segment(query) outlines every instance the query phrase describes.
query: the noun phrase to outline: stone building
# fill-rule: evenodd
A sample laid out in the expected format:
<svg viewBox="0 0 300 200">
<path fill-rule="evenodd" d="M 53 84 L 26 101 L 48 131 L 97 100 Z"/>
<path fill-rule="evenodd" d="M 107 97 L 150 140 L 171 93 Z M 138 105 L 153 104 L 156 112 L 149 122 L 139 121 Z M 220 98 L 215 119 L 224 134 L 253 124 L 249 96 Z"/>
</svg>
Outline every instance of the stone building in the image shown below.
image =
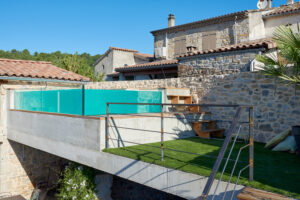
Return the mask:
<svg viewBox="0 0 300 200">
<path fill-rule="evenodd" d="M 94 67 L 95 73 L 99 73 L 100 74 L 104 73 L 105 75 L 105 79 L 108 80 L 133 80 L 133 77 L 130 75 L 122 76 L 122 74 L 119 78 L 119 73 L 116 73 L 115 68 L 120 67 L 133 65 L 145 63 L 150 61 L 153 60 L 153 55 L 148 54 L 140 53 L 136 50 L 127 49 L 112 47 L 111 47 L 95 62 Z"/>
<path fill-rule="evenodd" d="M 294 3 L 294 1 L 289 0 L 286 5 L 272 8 L 272 0 L 265 0 L 267 6 L 263 9 L 241 11 L 185 24 L 175 26 L 175 16 L 170 14 L 168 18 L 168 27 L 150 32 L 154 37 L 154 59 L 150 62 L 146 62 L 141 65 L 137 63 L 132 64 L 128 63 L 116 66 L 109 76 L 114 76 L 114 80 L 134 80 L 172 78 L 183 75 L 178 70 L 178 65 L 182 65 L 186 66 L 188 63 L 197 68 L 213 68 L 208 71 L 246 71 L 252 69 L 249 65 L 255 65 L 254 54 L 261 53 L 274 53 L 274 48 L 269 48 L 260 49 L 262 42 L 270 44 L 270 38 L 276 28 L 281 25 L 290 25 L 296 32 L 297 23 L 300 23 L 300 2 Z M 218 61 L 213 63 L 208 60 L 211 57 Z M 224 59 L 225 53 L 231 59 Z M 197 54 L 202 56 L 187 56 L 191 54 Z M 123 79 L 125 73 L 130 79 Z M 171 70 L 169 63 L 172 63 Z M 233 63 L 232 57 L 235 58 Z M 164 65 L 168 62 L 168 66 Z M 187 73 L 191 73 L 190 69 Z M 116 60 L 120 58 L 115 57 Z"/>
<path fill-rule="evenodd" d="M 222 47 L 270 37 L 273 35 L 275 28 L 281 25 L 290 25 L 295 28 L 300 21 L 300 2 L 296 3 L 292 3 L 289 5 L 284 5 L 279 7 L 271 8 L 271 3 L 266 9 L 249 10 L 233 13 L 212 18 L 175 26 L 174 15 L 169 15 L 169 26 L 170 27 L 150 32 L 154 35 L 154 50 L 156 59 L 174 59 L 186 53 L 193 51 L 202 51 L 220 48 Z"/>
</svg>

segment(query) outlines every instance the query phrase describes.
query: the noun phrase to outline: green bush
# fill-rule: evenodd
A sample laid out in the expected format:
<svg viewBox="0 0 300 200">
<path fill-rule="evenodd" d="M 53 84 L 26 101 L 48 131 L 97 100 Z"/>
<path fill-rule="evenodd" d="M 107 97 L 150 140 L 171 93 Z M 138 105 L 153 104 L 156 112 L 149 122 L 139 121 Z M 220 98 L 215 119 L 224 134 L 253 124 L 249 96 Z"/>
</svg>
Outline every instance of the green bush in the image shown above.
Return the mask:
<svg viewBox="0 0 300 200">
<path fill-rule="evenodd" d="M 94 180 L 96 174 L 94 169 L 87 167 L 74 163 L 70 163 L 65 169 L 62 174 L 62 177 L 59 181 L 60 186 L 58 195 L 57 196 L 59 200 L 96 200 L 98 199 L 95 194 L 95 184 Z"/>
</svg>

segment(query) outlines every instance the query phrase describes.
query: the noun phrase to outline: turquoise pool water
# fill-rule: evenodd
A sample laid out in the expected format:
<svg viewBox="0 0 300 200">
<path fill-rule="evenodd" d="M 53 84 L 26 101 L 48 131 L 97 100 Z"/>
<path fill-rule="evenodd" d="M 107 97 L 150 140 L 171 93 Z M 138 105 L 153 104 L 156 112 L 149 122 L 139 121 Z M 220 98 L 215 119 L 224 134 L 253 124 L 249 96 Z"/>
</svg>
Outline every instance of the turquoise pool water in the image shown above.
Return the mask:
<svg viewBox="0 0 300 200">
<path fill-rule="evenodd" d="M 82 89 L 70 89 L 68 90 L 26 91 L 15 91 L 14 98 L 14 109 L 46 112 L 82 115 Z M 161 91 L 142 91 L 120 90 L 102 90 L 86 89 L 84 92 L 84 115 L 102 115 L 106 114 L 106 103 L 109 102 L 144 103 L 162 103 L 162 95 Z M 113 104 L 109 106 L 109 113 L 114 114 L 146 113 L 160 112 L 160 106 L 138 105 L 115 105 Z"/>
</svg>

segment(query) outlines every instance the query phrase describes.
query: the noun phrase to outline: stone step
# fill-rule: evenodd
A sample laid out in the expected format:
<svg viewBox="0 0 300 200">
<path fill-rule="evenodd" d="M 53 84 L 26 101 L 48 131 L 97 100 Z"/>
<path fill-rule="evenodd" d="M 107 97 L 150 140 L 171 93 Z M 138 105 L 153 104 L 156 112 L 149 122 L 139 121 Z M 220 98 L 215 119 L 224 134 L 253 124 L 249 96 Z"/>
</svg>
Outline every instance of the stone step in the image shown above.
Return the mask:
<svg viewBox="0 0 300 200">
<path fill-rule="evenodd" d="M 261 190 L 256 189 L 249 187 L 245 187 L 240 194 L 238 194 L 237 198 L 240 200 L 290 200 L 292 199 L 275 193 L 268 192 Z"/>
</svg>

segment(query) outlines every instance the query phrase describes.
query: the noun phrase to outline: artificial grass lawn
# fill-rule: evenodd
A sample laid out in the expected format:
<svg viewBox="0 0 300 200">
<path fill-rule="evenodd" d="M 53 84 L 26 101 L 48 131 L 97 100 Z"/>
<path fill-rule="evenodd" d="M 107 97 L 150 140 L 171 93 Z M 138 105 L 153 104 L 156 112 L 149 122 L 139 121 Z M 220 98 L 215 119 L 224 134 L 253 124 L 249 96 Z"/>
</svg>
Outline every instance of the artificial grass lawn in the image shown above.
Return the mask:
<svg viewBox="0 0 300 200">
<path fill-rule="evenodd" d="M 164 142 L 165 148 L 169 148 L 196 153 L 202 155 L 196 155 L 177 152 L 169 150 L 165 150 L 165 154 L 164 161 L 161 161 L 160 154 L 160 149 L 147 146 L 139 145 L 128 147 L 109 149 L 103 150 L 106 152 L 159 165 L 171 168 L 205 176 L 209 176 L 215 160 L 216 159 L 210 156 L 217 156 L 221 145 L 223 144 L 223 140 L 210 140 L 193 137 L 194 138 L 182 139 Z M 293 154 L 282 152 L 272 152 L 271 150 L 265 149 L 263 144 L 255 143 L 254 148 L 254 182 L 248 182 L 248 170 L 245 170 L 242 174 L 238 183 L 256 188 L 281 194 L 295 198 L 300 200 L 300 158 Z M 248 147 L 242 151 L 239 161 L 243 161 L 238 163 L 235 171 L 235 175 L 230 182 L 235 183 L 239 170 L 248 165 L 249 154 Z M 223 180 L 228 180 L 234 163 L 234 161 L 229 161 L 228 165 L 223 177 Z M 240 147 L 246 144 L 244 143 L 237 143 L 232 153 L 231 158 L 235 159 L 236 156 Z M 225 161 L 224 159 L 217 175 L 217 179 L 220 175 Z M 153 143 L 150 145 L 160 147 L 160 143 Z M 230 146 L 226 154 L 227 154 L 231 146 Z"/>
</svg>

